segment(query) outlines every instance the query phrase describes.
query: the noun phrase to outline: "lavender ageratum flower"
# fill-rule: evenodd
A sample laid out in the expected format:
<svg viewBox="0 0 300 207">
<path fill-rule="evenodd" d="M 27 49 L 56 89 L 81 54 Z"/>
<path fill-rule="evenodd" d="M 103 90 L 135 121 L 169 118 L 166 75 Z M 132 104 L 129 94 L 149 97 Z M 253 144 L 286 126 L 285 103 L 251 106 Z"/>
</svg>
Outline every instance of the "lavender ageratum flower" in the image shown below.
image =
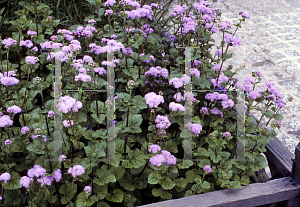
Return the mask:
<svg viewBox="0 0 300 207">
<path fill-rule="evenodd" d="M 183 86 L 184 85 L 183 80 L 176 77 L 172 78 L 169 82 L 170 86 L 172 84 L 174 84 L 175 88 L 179 88 Z"/>
<path fill-rule="evenodd" d="M 54 172 L 55 173 L 51 176 L 56 180 L 54 181 L 59 182 L 62 178 L 61 170 L 60 169 L 56 169 Z"/>
<path fill-rule="evenodd" d="M 48 113 L 48 117 L 52 117 L 55 113 L 55 111 L 54 113 L 51 109 Z"/>
<path fill-rule="evenodd" d="M 35 180 L 26 176 L 22 176 L 24 177 L 21 177 L 20 181 L 20 185 L 21 185 L 27 189 L 29 188 L 29 185 L 31 181 L 33 181 Z"/>
<path fill-rule="evenodd" d="M 3 173 L 0 177 L 0 181 L 4 181 L 4 183 L 8 183 L 6 182 L 9 181 L 11 177 L 11 175 L 10 174 L 6 172 L 7 173 Z"/>
<path fill-rule="evenodd" d="M 178 159 L 174 156 L 172 155 L 167 157 L 166 158 L 166 165 L 172 165 L 170 164 L 176 165 L 176 160 Z"/>
<path fill-rule="evenodd" d="M 109 0 L 105 2 L 104 5 L 105 6 L 112 6 L 117 2 L 114 0 Z"/>
<path fill-rule="evenodd" d="M 15 105 L 12 106 L 7 109 L 7 112 L 16 114 L 21 112 L 22 110 L 22 109 Z"/>
<path fill-rule="evenodd" d="M 230 132 L 225 131 L 227 132 L 223 133 L 223 137 L 230 137 L 231 136 Z"/>
<path fill-rule="evenodd" d="M 31 40 L 27 40 L 25 41 L 20 41 L 20 46 L 24 46 L 28 48 L 30 48 L 34 45 L 33 44 Z"/>
<path fill-rule="evenodd" d="M 222 118 L 223 116 L 222 110 L 221 112 L 218 108 L 215 107 L 211 110 L 210 111 L 211 113 L 215 115 L 221 115 Z"/>
<path fill-rule="evenodd" d="M 6 49 L 7 48 L 13 45 L 14 43 L 16 46 L 17 42 L 17 41 L 11 38 L 7 38 L 7 39 L 2 40 L 2 44 L 5 45 Z"/>
<path fill-rule="evenodd" d="M 1 79 L 1 83 L 6 86 L 11 86 L 15 85 L 19 83 L 19 80 L 17 78 L 13 77 L 2 77 Z"/>
<path fill-rule="evenodd" d="M 208 109 L 206 107 L 202 107 L 202 109 L 200 111 L 201 113 L 206 114 L 208 113 Z"/>
<path fill-rule="evenodd" d="M 153 156 L 149 159 L 149 163 L 150 162 L 152 166 L 161 166 L 162 161 L 163 162 L 166 162 L 166 159 L 164 155 L 163 154 L 159 154 L 154 156 Z"/>
<path fill-rule="evenodd" d="M 164 99 L 163 96 L 157 95 L 153 92 L 150 92 L 145 95 L 146 103 L 150 108 L 157 108 L 160 103 L 164 103 Z"/>
<path fill-rule="evenodd" d="M 262 76 L 262 74 L 259 70 L 255 70 L 257 71 L 253 71 L 258 75 L 256 76 L 260 77 Z"/>
<path fill-rule="evenodd" d="M 249 18 L 250 17 L 248 13 L 241 10 L 239 14 L 240 15 L 245 18 Z"/>
<path fill-rule="evenodd" d="M 91 187 L 89 186 L 85 186 L 84 190 L 86 191 L 86 193 L 92 192 L 91 191 Z"/>
<path fill-rule="evenodd" d="M 229 107 L 233 107 L 234 106 L 234 102 L 230 99 L 226 100 L 221 102 L 221 103 L 224 109 Z"/>
<path fill-rule="evenodd" d="M 149 152 L 157 153 L 157 152 L 161 150 L 161 147 L 159 145 L 153 144 L 150 146 Z"/>
<path fill-rule="evenodd" d="M 33 178 L 35 177 L 39 178 L 41 176 L 46 174 L 46 170 L 39 165 L 36 165 L 28 171 L 27 174 L 29 178 Z"/>
<path fill-rule="evenodd" d="M 72 108 L 73 112 L 77 112 L 79 108 L 80 109 L 82 107 L 82 103 L 79 101 L 75 101 L 77 100 L 73 98 L 67 95 L 68 96 L 60 97 L 59 102 L 57 106 L 58 110 L 61 111 L 66 114 L 67 113 L 68 113 Z"/>
<path fill-rule="evenodd" d="M 171 111 L 185 111 L 185 107 L 180 104 L 174 103 L 176 102 L 172 102 L 169 104 L 169 108 L 173 110 Z"/>
<path fill-rule="evenodd" d="M 5 139 L 5 145 L 9 145 L 13 142 L 12 141 L 11 142 L 8 138 L 6 141 Z"/>
<path fill-rule="evenodd" d="M 34 35 L 36 35 L 38 34 L 34 31 L 28 30 L 27 33 L 27 35 L 31 35 L 31 37 L 32 39 Z"/>
<path fill-rule="evenodd" d="M 65 160 L 66 156 L 64 155 L 60 155 L 58 159 L 59 162 L 63 162 L 61 161 Z"/>
<path fill-rule="evenodd" d="M 86 62 L 93 62 L 93 58 L 91 56 L 85 55 L 84 54 L 83 61 Z"/>
<path fill-rule="evenodd" d="M 84 74 L 80 74 L 76 76 L 75 77 L 75 81 L 78 81 L 79 79 L 83 82 L 90 82 L 92 78 L 91 77 L 91 76 Z"/>
<path fill-rule="evenodd" d="M 49 187 L 52 183 L 54 179 L 52 176 L 48 176 L 42 175 L 42 177 L 37 179 L 37 182 L 43 185 L 48 185 Z"/>
<path fill-rule="evenodd" d="M 184 101 L 185 100 L 183 96 L 182 97 L 181 92 L 177 92 L 179 93 L 176 93 L 173 97 L 177 102 Z"/>
<path fill-rule="evenodd" d="M 97 22 L 93 19 L 91 19 L 87 22 L 90 23 L 93 25 L 93 24 Z"/>
<path fill-rule="evenodd" d="M 84 174 L 85 170 L 84 169 L 81 165 L 77 165 L 72 168 L 71 166 L 68 170 L 68 174 L 72 174 L 73 177 L 77 177 L 76 176 Z"/>
<path fill-rule="evenodd" d="M 74 121 L 73 120 L 69 121 L 70 120 L 64 120 L 63 123 L 63 125 L 67 128 L 71 126 L 72 125 L 74 125 Z"/>
<path fill-rule="evenodd" d="M 210 166 L 211 165 L 206 165 L 203 170 L 206 172 L 204 173 L 210 173 L 212 170 Z"/>
<path fill-rule="evenodd" d="M 7 115 L 3 115 L 0 119 L 0 127 L 4 127 L 13 125 L 13 121 L 9 118 L 11 117 Z"/>
<path fill-rule="evenodd" d="M 28 65 L 29 63 L 34 65 L 38 60 L 39 62 L 39 58 L 37 57 L 31 56 L 27 56 L 25 59 L 25 61 Z"/>
<path fill-rule="evenodd" d="M 159 129 L 164 129 L 168 128 L 171 124 L 170 121 L 169 121 L 167 116 L 165 116 L 157 115 L 155 121 L 156 124 L 157 122 L 156 127 Z"/>
</svg>

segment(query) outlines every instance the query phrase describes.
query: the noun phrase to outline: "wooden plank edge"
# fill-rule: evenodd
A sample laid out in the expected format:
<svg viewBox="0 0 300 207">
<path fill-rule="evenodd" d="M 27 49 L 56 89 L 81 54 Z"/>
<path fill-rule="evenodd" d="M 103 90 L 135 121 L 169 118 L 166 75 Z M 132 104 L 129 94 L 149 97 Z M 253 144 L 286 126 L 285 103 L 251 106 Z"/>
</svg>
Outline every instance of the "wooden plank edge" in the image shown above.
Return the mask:
<svg viewBox="0 0 300 207">
<path fill-rule="evenodd" d="M 194 195 L 177 199 L 173 199 L 165 201 L 139 206 L 142 207 L 184 207 L 230 207 L 243 206 L 252 207 L 269 204 L 292 199 L 297 197 L 300 193 L 300 186 L 292 177 L 288 176 L 288 177 L 281 178 L 274 180 L 267 181 L 266 183 L 257 183 L 251 184 L 244 186 L 240 189 L 227 189 L 215 191 L 207 193 Z"/>
</svg>

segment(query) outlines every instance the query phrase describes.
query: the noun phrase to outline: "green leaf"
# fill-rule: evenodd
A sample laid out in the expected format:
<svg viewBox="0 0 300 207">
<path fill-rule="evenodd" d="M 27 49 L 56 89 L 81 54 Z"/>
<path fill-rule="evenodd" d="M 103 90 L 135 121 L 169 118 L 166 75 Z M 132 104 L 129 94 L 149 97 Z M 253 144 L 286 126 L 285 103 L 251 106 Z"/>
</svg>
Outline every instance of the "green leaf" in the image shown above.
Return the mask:
<svg viewBox="0 0 300 207">
<path fill-rule="evenodd" d="M 87 117 L 86 113 L 80 112 L 78 112 L 78 122 L 86 122 L 87 121 Z"/>
<path fill-rule="evenodd" d="M 162 188 L 153 188 L 152 191 L 153 196 L 158 197 L 160 197 L 166 199 L 170 199 L 172 198 L 172 194 L 171 194 Z"/>
<path fill-rule="evenodd" d="M 99 202 L 98 204 L 97 202 L 97 207 L 110 207 L 107 203 L 103 202 Z"/>
<path fill-rule="evenodd" d="M 78 207 L 87 206 L 91 206 L 98 201 L 98 200 L 97 196 L 94 195 L 90 197 L 88 197 L 90 193 L 86 193 L 85 191 L 81 192 L 77 197 L 76 206 Z"/>
<path fill-rule="evenodd" d="M 106 169 L 97 169 L 95 173 L 95 175 L 98 177 L 94 178 L 93 184 L 94 183 L 98 185 L 103 185 L 107 184 L 111 182 L 116 182 L 116 178 L 115 175 L 110 172 Z"/>
<path fill-rule="evenodd" d="M 279 120 L 283 119 L 283 116 L 279 114 L 276 114 L 274 117 L 275 120 Z"/>
<path fill-rule="evenodd" d="M 108 186 L 107 184 L 105 185 L 100 186 L 98 185 L 94 185 L 94 190 L 97 195 L 98 199 L 100 200 L 104 199 L 107 194 L 108 190 Z"/>
<path fill-rule="evenodd" d="M 199 187 L 206 189 L 210 188 L 210 183 L 206 181 L 205 181 L 199 185 L 201 186 Z"/>
<path fill-rule="evenodd" d="M 186 188 L 186 186 L 188 183 L 187 179 L 181 177 L 181 178 L 174 180 L 172 181 L 174 182 L 176 186 L 178 186 L 182 188 Z"/>
<path fill-rule="evenodd" d="M 158 184 L 162 178 L 162 177 L 159 173 L 155 172 L 156 173 L 151 173 L 148 178 L 148 183 L 153 184 Z"/>
<path fill-rule="evenodd" d="M 130 173 L 128 172 L 121 178 L 120 178 L 118 182 L 119 182 L 120 186 L 129 191 L 134 191 L 136 187 L 132 181 L 132 177 Z"/>
<path fill-rule="evenodd" d="M 105 198 L 107 200 L 113 202 L 121 203 L 123 200 L 123 196 L 124 198 L 123 192 L 119 189 L 114 189 L 113 193 L 111 195 L 109 192 Z"/>
<path fill-rule="evenodd" d="M 163 179 L 161 183 L 162 188 L 166 190 L 169 190 L 173 188 L 176 184 L 168 177 L 167 177 Z"/>
<path fill-rule="evenodd" d="M 108 170 L 115 175 L 117 182 L 125 173 L 125 169 L 120 165 L 117 167 L 113 167 Z"/>
<path fill-rule="evenodd" d="M 34 139 L 33 142 L 28 145 L 27 145 L 26 149 L 37 154 L 45 154 L 45 146 L 38 138 L 40 137 L 38 137 Z"/>
<path fill-rule="evenodd" d="M 103 114 L 99 114 L 98 118 L 96 114 L 91 114 L 92 118 L 94 118 L 99 124 L 103 124 L 104 119 L 105 121 L 106 116 Z"/>
<path fill-rule="evenodd" d="M 251 182 L 250 181 L 249 177 L 245 176 L 242 176 L 240 183 L 243 185 L 247 185 Z"/>
<path fill-rule="evenodd" d="M 264 113 L 266 117 L 267 118 L 268 118 L 272 117 L 273 113 L 273 112 L 269 110 L 265 112 Z"/>
<path fill-rule="evenodd" d="M 203 156 L 208 157 L 209 155 L 208 151 L 207 150 L 207 149 L 199 147 L 197 150 L 198 152 L 198 156 Z"/>
<path fill-rule="evenodd" d="M 186 179 L 188 182 L 189 183 L 193 183 L 195 178 L 196 178 L 196 176 L 192 170 L 190 170 L 186 172 Z"/>
<path fill-rule="evenodd" d="M 194 195 L 193 192 L 194 191 L 188 190 L 187 190 L 185 194 L 185 198 L 186 197 L 193 195 Z"/>
<path fill-rule="evenodd" d="M 181 163 L 176 165 L 179 167 L 177 168 L 181 169 L 185 169 L 190 167 L 194 164 L 193 161 L 189 160 L 184 160 L 181 166 Z"/>
<path fill-rule="evenodd" d="M 20 184 L 21 175 L 20 177 L 19 173 L 13 171 L 11 172 L 10 173 L 11 176 L 10 180 L 3 184 L 3 188 L 6 189 L 10 190 L 22 188 L 22 187 Z"/>
<path fill-rule="evenodd" d="M 106 156 L 106 143 L 96 143 L 96 144 L 89 146 L 84 147 L 84 149 L 86 153 L 89 158 L 98 158 Z"/>
<path fill-rule="evenodd" d="M 60 187 L 59 192 L 59 193 L 64 195 L 64 196 L 61 200 L 62 205 L 63 204 L 65 204 L 69 203 L 70 197 L 70 191 L 71 191 L 71 199 L 73 198 L 77 191 L 77 186 L 74 182 L 72 185 L 72 190 L 71 190 L 70 185 L 66 184 L 64 184 Z"/>
</svg>

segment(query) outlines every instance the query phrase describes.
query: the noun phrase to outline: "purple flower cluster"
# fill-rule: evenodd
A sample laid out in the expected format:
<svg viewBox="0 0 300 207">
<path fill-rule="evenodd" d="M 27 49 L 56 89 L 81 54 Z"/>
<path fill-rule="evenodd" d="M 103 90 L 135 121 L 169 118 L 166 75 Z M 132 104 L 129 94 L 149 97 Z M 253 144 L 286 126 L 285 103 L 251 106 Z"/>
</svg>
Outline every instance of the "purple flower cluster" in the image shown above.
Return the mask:
<svg viewBox="0 0 300 207">
<path fill-rule="evenodd" d="M 10 116 L 6 115 L 3 115 L 0 119 L 0 127 L 4 127 L 13 125 L 13 121 L 11 120 Z"/>
<path fill-rule="evenodd" d="M 152 166 L 161 166 L 162 163 L 165 163 L 167 165 L 171 165 L 171 164 L 175 165 L 177 160 L 171 153 L 166 150 L 162 150 L 161 153 L 162 154 L 157 154 L 156 153 L 161 150 L 160 146 L 153 144 L 152 146 L 151 144 L 149 151 L 156 154 L 150 158 L 149 162 L 150 162 Z"/>
<path fill-rule="evenodd" d="M 2 40 L 2 44 L 5 45 L 6 49 L 7 48 L 13 45 L 14 43 L 16 46 L 17 42 L 17 41 L 11 38 L 7 38 L 7 39 Z"/>
<path fill-rule="evenodd" d="M 33 44 L 31 40 L 27 40 L 25 41 L 20 41 L 20 46 L 24 46 L 28 48 L 30 48 L 34 45 Z"/>
<path fill-rule="evenodd" d="M 73 120 L 69 121 L 70 120 L 64 120 L 63 123 L 63 125 L 67 128 L 71 126 L 72 125 L 73 126 L 74 125 L 74 121 Z"/>
<path fill-rule="evenodd" d="M 6 172 L 6 173 L 1 174 L 0 179 L 0 181 L 4 181 L 4 183 L 8 183 L 6 182 L 9 181 L 11 177 L 11 175 L 10 174 Z"/>
<path fill-rule="evenodd" d="M 211 165 L 207 165 L 202 169 L 206 172 L 204 173 L 210 173 L 212 170 L 210 166 Z"/>
<path fill-rule="evenodd" d="M 159 130 L 164 130 L 170 126 L 171 125 L 170 121 L 169 121 L 167 116 L 165 116 L 157 115 L 155 120 L 156 126 Z"/>
<path fill-rule="evenodd" d="M 22 126 L 21 133 L 24 134 L 25 134 L 25 133 L 30 131 L 29 127 L 28 126 L 24 126 L 23 128 Z"/>
<path fill-rule="evenodd" d="M 12 141 L 11 142 L 8 138 L 6 141 L 5 139 L 5 145 L 9 145 L 13 142 Z"/>
<path fill-rule="evenodd" d="M 78 108 L 79 110 L 82 106 L 82 103 L 79 101 L 75 101 L 77 100 L 67 95 L 63 97 L 60 97 L 59 102 L 57 106 L 58 110 L 61 111 L 66 114 L 67 113 L 72 110 L 74 112 L 78 112 Z"/>
<path fill-rule="evenodd" d="M 177 102 L 184 101 L 185 100 L 183 96 L 182 97 L 181 92 L 177 92 L 179 93 L 176 93 L 173 97 Z"/>
<path fill-rule="evenodd" d="M 199 111 L 202 112 L 203 114 L 207 114 L 208 113 L 208 109 L 205 107 L 201 107 L 203 108 Z"/>
<path fill-rule="evenodd" d="M 207 99 L 211 101 L 212 102 L 216 100 L 221 100 L 221 103 L 224 109 L 229 107 L 233 107 L 234 106 L 234 102 L 230 99 L 227 98 L 229 97 L 225 94 L 220 94 L 217 92 L 215 92 L 211 94 L 206 94 L 205 99 Z"/>
<path fill-rule="evenodd" d="M 223 133 L 223 137 L 230 137 L 231 136 L 230 132 L 225 131 L 227 132 Z"/>
<path fill-rule="evenodd" d="M 242 46 L 241 41 L 239 37 L 234 38 L 229 34 L 225 34 L 224 37 L 226 43 L 233 43 L 233 46 L 241 46 L 241 44 Z"/>
<path fill-rule="evenodd" d="M 171 110 L 174 111 L 185 111 L 185 107 L 180 104 L 174 103 L 176 102 L 172 102 L 169 104 L 169 108 L 173 109 Z"/>
<path fill-rule="evenodd" d="M 37 61 L 39 61 L 39 58 L 37 57 L 31 56 L 27 56 L 25 59 L 25 61 L 28 65 L 29 63 L 33 65 L 36 64 Z"/>
<path fill-rule="evenodd" d="M 202 126 L 199 124 L 195 124 L 189 123 L 185 125 L 187 126 L 186 127 L 191 131 L 197 136 L 199 136 L 201 129 L 202 131 Z"/>
<path fill-rule="evenodd" d="M 45 169 L 38 165 L 35 165 L 34 167 L 29 170 L 28 169 L 27 176 L 23 176 L 20 180 L 20 185 L 24 186 L 26 189 L 29 188 L 29 185 L 31 181 L 34 181 L 34 177 L 36 177 L 38 182 L 43 185 L 51 185 L 55 178 L 56 183 L 60 181 L 62 177 L 61 170 L 59 169 L 55 170 L 53 175 L 51 176 L 44 176 L 47 174 Z"/>
<path fill-rule="evenodd" d="M 9 71 L 7 76 L 7 72 L 4 73 L 4 74 L 0 72 L 0 81 L 3 85 L 7 86 L 11 86 L 15 85 L 19 83 L 19 80 L 16 78 L 11 76 L 16 76 L 15 71 Z"/>
<path fill-rule="evenodd" d="M 7 112 L 16 114 L 21 112 L 22 110 L 22 109 L 15 105 L 12 106 L 7 109 Z"/>
<path fill-rule="evenodd" d="M 89 186 L 85 186 L 84 190 L 86 191 L 86 193 L 92 192 L 91 191 L 91 187 Z"/>
<path fill-rule="evenodd" d="M 163 96 L 157 95 L 155 94 L 157 93 L 151 92 L 150 92 L 145 95 L 146 103 L 150 108 L 157 108 L 160 103 L 164 103 L 164 99 Z"/>
<path fill-rule="evenodd" d="M 66 156 L 64 155 L 60 155 L 58 159 L 59 162 L 63 162 L 61 161 L 65 160 Z"/>
<path fill-rule="evenodd" d="M 52 117 L 55 113 L 55 111 L 54 113 L 51 109 L 48 113 L 48 117 Z"/>
<path fill-rule="evenodd" d="M 75 165 L 74 167 L 70 167 L 68 170 L 68 174 L 73 174 L 71 175 L 75 178 L 77 176 L 84 174 L 85 170 L 81 165 Z"/>
</svg>

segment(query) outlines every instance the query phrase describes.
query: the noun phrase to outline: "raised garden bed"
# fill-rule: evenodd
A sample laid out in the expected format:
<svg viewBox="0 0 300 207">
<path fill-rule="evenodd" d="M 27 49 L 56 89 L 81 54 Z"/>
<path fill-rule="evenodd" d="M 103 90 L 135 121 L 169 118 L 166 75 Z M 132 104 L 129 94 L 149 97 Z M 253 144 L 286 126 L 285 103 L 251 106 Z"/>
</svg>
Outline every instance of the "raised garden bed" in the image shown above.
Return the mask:
<svg viewBox="0 0 300 207">
<path fill-rule="evenodd" d="M 146 205 L 142 205 L 142 207 L 200 207 L 235 207 L 239 206 L 250 207 L 278 207 L 282 206 L 289 207 L 296 207 L 300 206 L 300 141 L 295 150 L 295 155 L 290 152 L 275 136 L 272 141 L 270 138 L 270 143 L 266 145 L 267 152 L 263 152 L 267 158 L 272 177 L 266 177 L 261 179 L 265 183 L 254 183 L 246 186 L 242 186 L 242 189 L 226 189 L 202 194 L 194 195 L 178 199 L 173 199 L 169 200 Z M 264 173 L 266 174 L 265 169 L 256 172 L 257 177 Z M 253 113 L 249 113 L 253 119 L 252 123 L 256 124 Z M 237 115 L 241 118 L 240 114 Z"/>
</svg>

